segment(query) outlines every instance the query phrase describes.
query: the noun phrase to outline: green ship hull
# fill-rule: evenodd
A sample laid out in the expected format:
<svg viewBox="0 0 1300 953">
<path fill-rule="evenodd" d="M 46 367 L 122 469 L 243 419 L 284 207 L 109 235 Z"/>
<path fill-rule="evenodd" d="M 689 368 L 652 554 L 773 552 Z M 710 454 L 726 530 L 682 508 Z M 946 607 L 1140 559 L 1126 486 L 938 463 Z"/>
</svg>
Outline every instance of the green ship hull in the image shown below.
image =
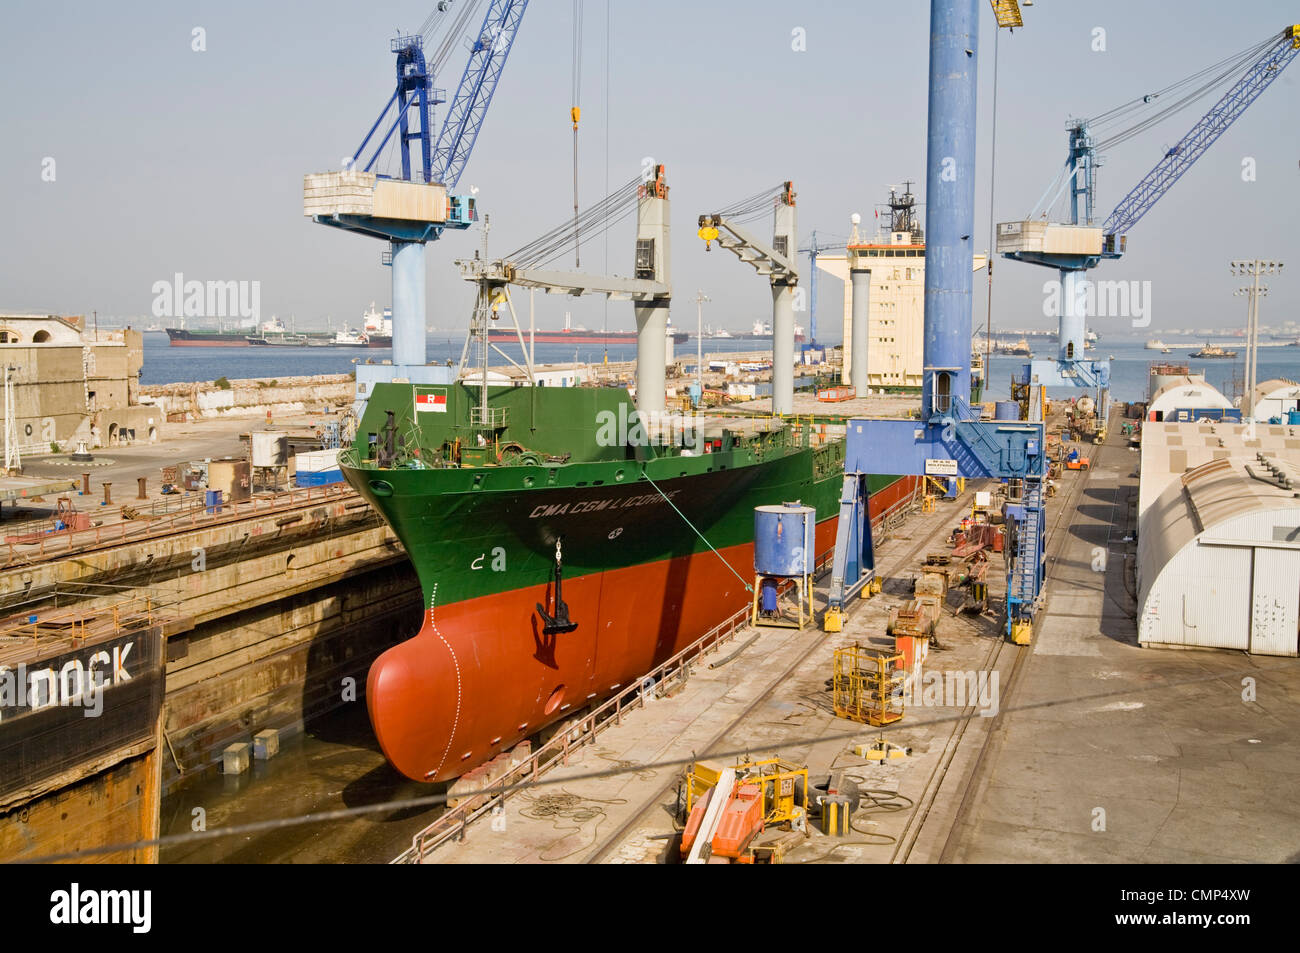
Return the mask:
<svg viewBox="0 0 1300 953">
<path fill-rule="evenodd" d="M 750 601 L 754 509 L 758 506 L 797 500 L 816 509 L 818 556 L 832 549 L 842 483 L 843 444 L 812 424 L 768 418 L 675 418 L 643 424 L 624 390 L 588 388 L 490 388 L 486 412 L 478 402 L 478 387 L 381 384 L 371 394 L 356 443 L 340 457 L 345 478 L 383 514 L 407 550 L 422 584 L 427 612 L 420 634 L 377 659 L 368 678 L 367 700 L 377 737 L 390 762 L 411 778 L 440 781 L 463 773 L 554 721 L 634 680 Z M 902 492 L 896 477 L 876 477 L 871 488 L 883 505 Z M 572 629 L 558 629 L 557 577 Z"/>
</svg>

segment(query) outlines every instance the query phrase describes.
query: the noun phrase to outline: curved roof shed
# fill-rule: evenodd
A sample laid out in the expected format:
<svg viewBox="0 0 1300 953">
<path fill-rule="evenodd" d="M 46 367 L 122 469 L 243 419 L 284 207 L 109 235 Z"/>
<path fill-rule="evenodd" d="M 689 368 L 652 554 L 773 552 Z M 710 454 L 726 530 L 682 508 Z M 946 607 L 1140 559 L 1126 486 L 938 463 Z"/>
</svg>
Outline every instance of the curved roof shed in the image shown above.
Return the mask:
<svg viewBox="0 0 1300 953">
<path fill-rule="evenodd" d="M 1139 521 L 1138 558 L 1139 642 L 1144 645 L 1234 649 L 1264 655 L 1296 656 L 1300 651 L 1300 466 L 1262 453 L 1215 460 L 1196 467 L 1168 485 Z"/>
</svg>

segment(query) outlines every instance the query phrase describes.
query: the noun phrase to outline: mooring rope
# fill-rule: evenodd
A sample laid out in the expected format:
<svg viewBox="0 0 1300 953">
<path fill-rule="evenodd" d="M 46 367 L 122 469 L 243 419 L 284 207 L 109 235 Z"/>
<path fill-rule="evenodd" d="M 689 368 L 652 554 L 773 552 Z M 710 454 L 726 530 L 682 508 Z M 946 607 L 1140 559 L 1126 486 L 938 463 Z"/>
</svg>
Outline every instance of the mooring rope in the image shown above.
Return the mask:
<svg viewBox="0 0 1300 953">
<path fill-rule="evenodd" d="M 742 584 L 747 592 L 753 593 L 753 587 L 734 568 L 691 521 L 671 500 L 647 473 L 643 469 L 643 475 L 670 506 L 723 563 Z"/>
</svg>

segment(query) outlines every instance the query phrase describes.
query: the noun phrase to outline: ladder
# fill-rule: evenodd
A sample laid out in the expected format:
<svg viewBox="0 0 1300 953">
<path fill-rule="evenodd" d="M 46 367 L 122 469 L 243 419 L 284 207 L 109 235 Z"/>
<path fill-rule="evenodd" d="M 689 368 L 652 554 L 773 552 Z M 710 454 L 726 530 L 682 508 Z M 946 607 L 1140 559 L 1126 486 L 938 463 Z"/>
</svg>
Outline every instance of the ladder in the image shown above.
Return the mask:
<svg viewBox="0 0 1300 953">
<path fill-rule="evenodd" d="M 1025 516 L 1018 527 L 1017 551 L 1009 569 L 1007 588 L 1007 604 L 1008 634 L 1015 622 L 1027 622 L 1031 620 L 1042 590 L 1044 541 L 1043 483 L 1041 479 L 1027 478 L 1024 482 L 1024 498 Z"/>
</svg>

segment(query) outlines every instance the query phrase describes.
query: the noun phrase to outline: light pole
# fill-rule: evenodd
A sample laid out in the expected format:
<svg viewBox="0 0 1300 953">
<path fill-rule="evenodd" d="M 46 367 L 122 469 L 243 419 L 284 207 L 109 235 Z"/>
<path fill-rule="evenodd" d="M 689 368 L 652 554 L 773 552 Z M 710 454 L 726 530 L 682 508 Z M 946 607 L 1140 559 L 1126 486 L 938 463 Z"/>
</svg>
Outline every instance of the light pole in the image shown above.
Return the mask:
<svg viewBox="0 0 1300 953">
<path fill-rule="evenodd" d="M 704 401 L 703 394 L 702 371 L 702 303 L 712 300 L 701 290 L 697 290 L 697 384 L 700 391 L 699 400 L 701 407 Z"/>
<path fill-rule="evenodd" d="M 1267 286 L 1261 287 L 1259 280 L 1261 275 L 1280 275 L 1284 263 L 1273 260 L 1256 260 L 1233 260 L 1230 264 L 1230 271 L 1234 276 L 1252 279 L 1252 285 L 1237 290 L 1236 295 L 1249 294 L 1248 318 L 1247 323 L 1246 391 L 1243 397 L 1243 416 L 1249 414 L 1252 419 L 1254 415 L 1253 405 L 1257 372 L 1258 296 L 1267 293 Z"/>
</svg>

